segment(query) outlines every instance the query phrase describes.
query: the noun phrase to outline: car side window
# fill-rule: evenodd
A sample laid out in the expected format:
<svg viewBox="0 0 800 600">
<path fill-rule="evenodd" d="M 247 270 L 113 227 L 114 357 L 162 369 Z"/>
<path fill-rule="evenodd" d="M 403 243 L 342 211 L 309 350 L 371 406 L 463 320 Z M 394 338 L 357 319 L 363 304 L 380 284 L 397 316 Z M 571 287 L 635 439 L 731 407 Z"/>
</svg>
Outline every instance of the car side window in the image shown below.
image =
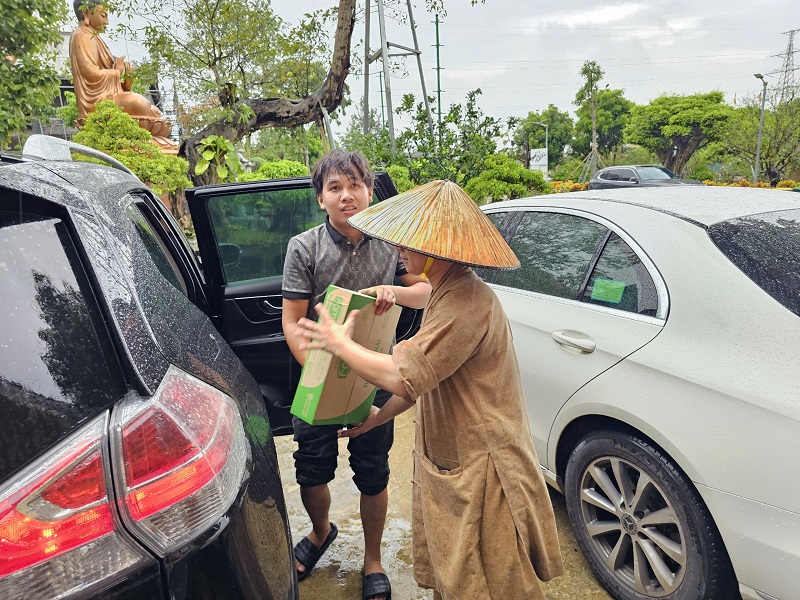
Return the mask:
<svg viewBox="0 0 800 600">
<path fill-rule="evenodd" d="M 222 265 L 225 282 L 232 283 L 255 279 L 282 276 L 286 247 L 292 237 L 324 222 L 326 213 L 320 209 L 313 188 L 300 188 L 244 193 L 215 197 L 209 204 L 209 215 Z"/>
<path fill-rule="evenodd" d="M 636 181 L 637 178 L 633 170 L 629 169 L 621 169 L 618 171 L 619 175 L 619 180 L 624 181 Z"/>
<path fill-rule="evenodd" d="M 171 254 L 158 234 L 154 230 L 136 205 L 130 204 L 127 210 L 146 249 L 162 276 L 185 295 L 188 295 L 186 282 L 179 268 Z"/>
<path fill-rule="evenodd" d="M 571 299 L 577 299 L 593 257 L 607 232 L 606 226 L 585 218 L 568 214 L 529 211 L 524 214 L 510 242 L 511 247 L 521 262 L 521 267 L 515 270 L 498 272 L 493 283 L 500 285 Z"/>
<path fill-rule="evenodd" d="M 508 242 L 508 236 L 507 231 L 509 227 L 509 223 L 513 221 L 513 217 L 518 213 L 506 211 L 496 211 L 485 213 L 495 227 Z M 475 273 L 487 283 L 493 283 L 496 273 L 496 269 L 480 268 L 474 268 Z"/>
<path fill-rule="evenodd" d="M 582 301 L 642 315 L 655 316 L 658 310 L 658 296 L 655 284 L 647 269 L 633 250 L 616 234 L 612 234 L 600 256 L 582 296 Z"/>
</svg>

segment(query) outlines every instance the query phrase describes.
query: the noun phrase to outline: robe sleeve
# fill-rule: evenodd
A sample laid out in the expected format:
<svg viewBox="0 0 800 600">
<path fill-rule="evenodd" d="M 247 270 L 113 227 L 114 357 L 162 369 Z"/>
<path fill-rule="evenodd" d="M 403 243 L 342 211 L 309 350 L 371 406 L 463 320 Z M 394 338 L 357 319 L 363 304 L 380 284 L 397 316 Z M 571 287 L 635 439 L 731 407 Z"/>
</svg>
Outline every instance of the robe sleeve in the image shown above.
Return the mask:
<svg viewBox="0 0 800 600">
<path fill-rule="evenodd" d="M 479 348 L 487 334 L 490 319 L 487 310 L 487 304 L 474 296 L 464 295 L 453 290 L 449 292 L 427 313 L 423 325 L 415 336 L 396 345 L 392 356 L 409 396 L 414 399 L 438 387 L 440 383 L 455 373 Z"/>
</svg>

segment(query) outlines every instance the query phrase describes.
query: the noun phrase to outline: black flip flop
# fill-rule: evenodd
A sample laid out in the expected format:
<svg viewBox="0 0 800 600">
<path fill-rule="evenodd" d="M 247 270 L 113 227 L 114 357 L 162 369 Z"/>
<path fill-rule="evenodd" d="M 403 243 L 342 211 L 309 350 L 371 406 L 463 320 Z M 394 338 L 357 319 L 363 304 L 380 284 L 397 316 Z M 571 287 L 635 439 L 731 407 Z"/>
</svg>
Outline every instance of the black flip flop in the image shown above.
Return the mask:
<svg viewBox="0 0 800 600">
<path fill-rule="evenodd" d="M 321 547 L 317 548 L 306 536 L 294 547 L 294 553 L 295 559 L 305 567 L 304 571 L 297 571 L 298 582 L 304 580 L 311 572 L 325 552 L 338 535 L 338 530 L 335 524 L 331 523 L 329 533 Z"/>
<path fill-rule="evenodd" d="M 365 576 L 363 568 L 361 572 L 362 580 L 362 600 L 370 600 L 377 596 L 385 596 L 387 600 L 391 600 L 391 585 L 388 576 L 384 573 L 373 573 Z"/>
</svg>

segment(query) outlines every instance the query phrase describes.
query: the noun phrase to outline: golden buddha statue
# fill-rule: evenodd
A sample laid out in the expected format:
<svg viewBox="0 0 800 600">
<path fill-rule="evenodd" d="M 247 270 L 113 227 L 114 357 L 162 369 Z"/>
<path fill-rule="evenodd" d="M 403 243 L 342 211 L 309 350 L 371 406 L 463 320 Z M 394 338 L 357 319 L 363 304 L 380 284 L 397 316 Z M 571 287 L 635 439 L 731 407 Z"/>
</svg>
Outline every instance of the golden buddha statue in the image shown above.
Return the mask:
<svg viewBox="0 0 800 600">
<path fill-rule="evenodd" d="M 87 114 L 93 110 L 96 103 L 105 99 L 111 99 L 127 113 L 137 120 L 141 127 L 151 132 L 153 139 L 166 153 L 177 154 L 178 146 L 169 137 L 172 125 L 146 97 L 130 91 L 133 78 L 133 69 L 124 57 L 114 57 L 106 44 L 98 34 L 104 32 L 108 24 L 108 13 L 104 6 L 91 0 L 74 0 L 73 6 L 80 25 L 71 35 L 69 49 L 71 67 L 79 117 L 78 124 L 82 125 Z"/>
</svg>

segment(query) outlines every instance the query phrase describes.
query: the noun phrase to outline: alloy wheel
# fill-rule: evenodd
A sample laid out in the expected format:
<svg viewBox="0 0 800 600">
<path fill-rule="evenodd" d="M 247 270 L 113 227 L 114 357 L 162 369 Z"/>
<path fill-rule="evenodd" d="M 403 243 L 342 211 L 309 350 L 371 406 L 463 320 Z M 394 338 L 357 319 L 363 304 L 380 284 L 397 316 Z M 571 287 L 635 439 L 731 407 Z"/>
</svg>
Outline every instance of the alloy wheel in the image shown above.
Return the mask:
<svg viewBox="0 0 800 600">
<path fill-rule="evenodd" d="M 638 593 L 651 598 L 664 597 L 677 590 L 684 579 L 687 563 L 686 539 L 672 502 L 657 483 L 640 468 L 632 463 L 614 456 L 605 456 L 592 461 L 582 474 L 580 488 L 580 506 L 585 530 L 595 549 L 607 567 L 618 579 Z"/>
</svg>

